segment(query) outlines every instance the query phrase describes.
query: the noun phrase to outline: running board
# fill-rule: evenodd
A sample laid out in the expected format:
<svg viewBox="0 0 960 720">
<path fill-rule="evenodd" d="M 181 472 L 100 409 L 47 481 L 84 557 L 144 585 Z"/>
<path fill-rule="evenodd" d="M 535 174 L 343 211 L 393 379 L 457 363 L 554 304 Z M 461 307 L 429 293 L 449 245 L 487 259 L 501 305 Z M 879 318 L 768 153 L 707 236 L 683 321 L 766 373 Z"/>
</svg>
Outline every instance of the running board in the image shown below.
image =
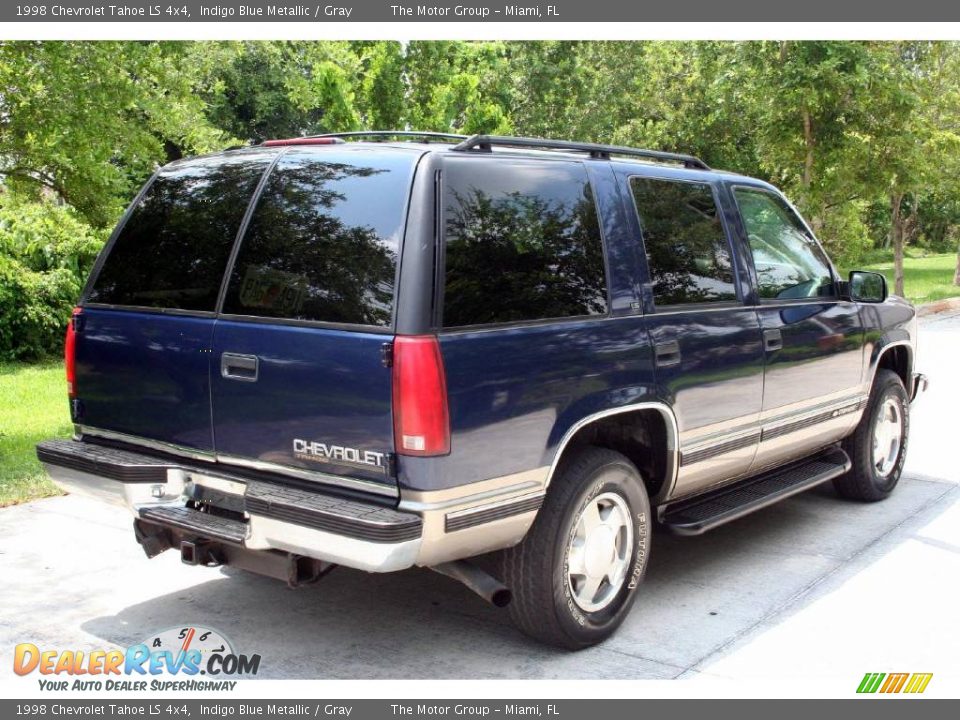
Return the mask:
<svg viewBox="0 0 960 720">
<path fill-rule="evenodd" d="M 664 506 L 659 509 L 659 520 L 672 532 L 679 535 L 697 535 L 838 477 L 851 470 L 851 460 L 841 448 L 832 449 L 797 463 L 771 471 L 703 495 Z"/>
</svg>

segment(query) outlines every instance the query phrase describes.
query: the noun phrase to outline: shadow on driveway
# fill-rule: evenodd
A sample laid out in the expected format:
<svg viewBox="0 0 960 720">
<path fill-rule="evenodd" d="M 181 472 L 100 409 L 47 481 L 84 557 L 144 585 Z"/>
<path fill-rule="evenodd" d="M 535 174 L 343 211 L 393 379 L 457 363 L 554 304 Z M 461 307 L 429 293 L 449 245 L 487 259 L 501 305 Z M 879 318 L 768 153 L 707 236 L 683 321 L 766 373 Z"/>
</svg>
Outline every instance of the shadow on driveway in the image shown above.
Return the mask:
<svg viewBox="0 0 960 720">
<path fill-rule="evenodd" d="M 169 568 L 172 572 L 203 573 L 210 579 L 83 622 L 81 629 L 119 647 L 139 642 L 152 633 L 172 626 L 205 625 L 221 631 L 234 643 L 237 652 L 262 655 L 260 678 L 671 678 L 679 676 L 778 613 L 803 607 L 801 595 L 919 513 L 931 511 L 955 486 L 907 476 L 889 501 L 869 505 L 838 500 L 828 486 L 796 497 L 700 537 L 678 538 L 655 532 L 650 567 L 634 609 L 617 634 L 601 646 L 576 653 L 558 651 L 532 642 L 513 629 L 506 611 L 493 608 L 455 582 L 424 569 L 378 576 L 338 567 L 315 585 L 291 591 L 280 582 L 229 569 Z M 177 563 L 174 552 L 150 562 Z"/>
</svg>

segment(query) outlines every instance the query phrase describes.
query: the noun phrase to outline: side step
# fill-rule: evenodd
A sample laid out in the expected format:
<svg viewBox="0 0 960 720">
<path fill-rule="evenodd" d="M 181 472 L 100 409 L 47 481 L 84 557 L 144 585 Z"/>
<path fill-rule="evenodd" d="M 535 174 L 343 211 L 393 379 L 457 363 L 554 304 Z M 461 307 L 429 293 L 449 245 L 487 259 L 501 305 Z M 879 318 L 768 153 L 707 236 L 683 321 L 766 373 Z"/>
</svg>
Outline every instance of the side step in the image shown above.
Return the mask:
<svg viewBox="0 0 960 720">
<path fill-rule="evenodd" d="M 247 525 L 243 522 L 181 506 L 159 506 L 143 508 L 138 512 L 142 520 L 176 528 L 196 535 L 202 538 L 228 542 L 239 545 L 245 540 L 247 532 Z"/>
<path fill-rule="evenodd" d="M 832 448 L 826 452 L 800 462 L 737 483 L 700 496 L 661 507 L 659 513 L 660 521 L 673 532 L 680 535 L 698 535 L 762 508 L 840 476 L 849 471 L 852 462 L 841 448 Z"/>
</svg>

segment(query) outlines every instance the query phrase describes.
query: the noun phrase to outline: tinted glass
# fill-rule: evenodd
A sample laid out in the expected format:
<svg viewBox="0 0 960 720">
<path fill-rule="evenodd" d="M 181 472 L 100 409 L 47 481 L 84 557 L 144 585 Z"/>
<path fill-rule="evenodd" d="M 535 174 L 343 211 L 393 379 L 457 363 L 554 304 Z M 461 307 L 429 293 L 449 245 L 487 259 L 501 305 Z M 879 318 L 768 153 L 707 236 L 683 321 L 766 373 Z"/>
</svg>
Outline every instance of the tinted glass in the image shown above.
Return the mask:
<svg viewBox="0 0 960 720">
<path fill-rule="evenodd" d="M 728 241 L 709 185 L 634 177 L 630 182 L 640 221 L 651 276 L 655 305 L 662 306 L 736 300 L 733 265 Z"/>
<path fill-rule="evenodd" d="M 281 158 L 267 182 L 247 230 L 233 270 L 223 312 L 244 315 L 381 326 L 391 323 L 397 256 L 416 153 L 380 149 L 376 154 L 323 148 L 294 150 Z"/>
<path fill-rule="evenodd" d="M 585 171 L 580 163 L 491 160 L 449 160 L 444 169 L 443 182 L 446 270 L 444 302 L 444 326 L 458 326 L 604 314 L 607 308 L 606 287 L 602 246 L 595 203 Z"/>
<path fill-rule="evenodd" d="M 248 151 L 189 161 L 162 170 L 152 183 L 116 239 L 88 299 L 100 303 L 205 311 L 214 311 L 228 257 L 244 214 L 257 184 L 274 153 L 266 151 Z"/>
<path fill-rule="evenodd" d="M 766 299 L 792 299 L 835 295 L 835 289 L 829 262 L 819 246 L 790 207 L 780 198 L 766 192 L 736 188 L 735 195 L 748 236 L 757 273 L 760 297 Z"/>
</svg>

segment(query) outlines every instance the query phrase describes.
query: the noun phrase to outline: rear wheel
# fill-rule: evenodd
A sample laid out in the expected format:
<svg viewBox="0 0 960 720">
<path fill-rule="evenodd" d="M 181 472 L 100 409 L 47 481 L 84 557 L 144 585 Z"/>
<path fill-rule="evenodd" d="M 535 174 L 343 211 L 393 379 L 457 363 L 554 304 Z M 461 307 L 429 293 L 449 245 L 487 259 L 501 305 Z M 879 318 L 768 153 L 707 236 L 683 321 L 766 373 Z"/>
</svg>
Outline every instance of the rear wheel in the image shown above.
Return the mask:
<svg viewBox="0 0 960 720">
<path fill-rule="evenodd" d="M 645 572 L 649 554 L 650 508 L 646 490 L 637 469 L 625 456 L 607 449 L 591 447 L 582 450 L 563 465 L 552 482 L 547 498 L 524 542 L 500 555 L 503 579 L 514 593 L 510 609 L 512 620 L 525 633 L 541 641 L 573 650 L 590 646 L 610 636 L 625 618 L 634 600 L 635 592 Z"/>
<path fill-rule="evenodd" d="M 855 431 L 843 443 L 844 449 L 851 458 L 852 466 L 850 472 L 833 482 L 839 494 L 847 498 L 870 502 L 881 500 L 889 496 L 899 481 L 905 460 L 909 430 L 909 400 L 901 378 L 895 373 L 886 369 L 878 369 L 869 402 Z"/>
</svg>

